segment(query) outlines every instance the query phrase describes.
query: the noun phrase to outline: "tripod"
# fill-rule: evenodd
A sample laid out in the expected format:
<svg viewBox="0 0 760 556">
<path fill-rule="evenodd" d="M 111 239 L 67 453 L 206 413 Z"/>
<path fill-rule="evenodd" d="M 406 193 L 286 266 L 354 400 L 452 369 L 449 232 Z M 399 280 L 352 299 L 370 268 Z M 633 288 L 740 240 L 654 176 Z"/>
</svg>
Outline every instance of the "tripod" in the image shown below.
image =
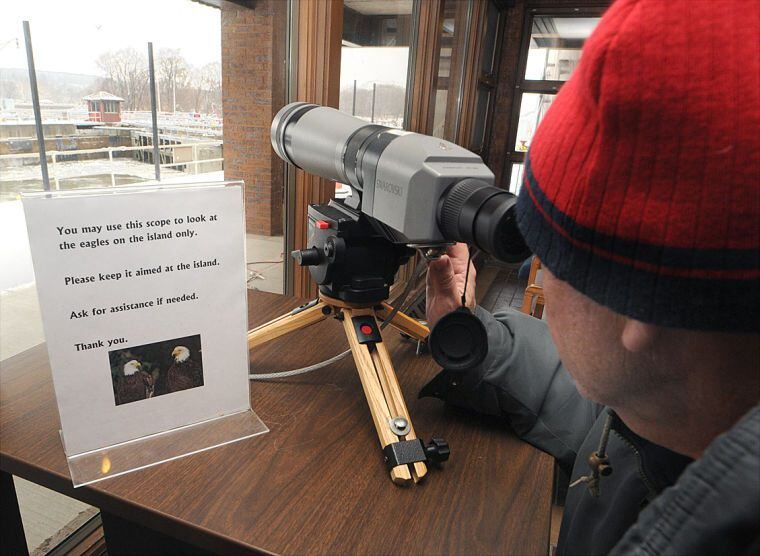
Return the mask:
<svg viewBox="0 0 760 556">
<path fill-rule="evenodd" d="M 249 350 L 274 339 L 319 322 L 331 316 L 342 322 L 390 473 L 393 482 L 402 486 L 418 482 L 427 474 L 426 462 L 442 462 L 449 458 L 449 446 L 441 439 L 434 439 L 427 445 L 417 438 L 387 349 L 378 326 L 377 318 L 386 320 L 391 316 L 392 308 L 386 303 L 353 303 L 322 295 L 321 297 L 271 321 L 249 331 L 248 338 Z M 403 333 L 419 341 L 425 340 L 429 333 L 428 328 L 405 314 L 396 311 L 389 324 Z"/>
</svg>

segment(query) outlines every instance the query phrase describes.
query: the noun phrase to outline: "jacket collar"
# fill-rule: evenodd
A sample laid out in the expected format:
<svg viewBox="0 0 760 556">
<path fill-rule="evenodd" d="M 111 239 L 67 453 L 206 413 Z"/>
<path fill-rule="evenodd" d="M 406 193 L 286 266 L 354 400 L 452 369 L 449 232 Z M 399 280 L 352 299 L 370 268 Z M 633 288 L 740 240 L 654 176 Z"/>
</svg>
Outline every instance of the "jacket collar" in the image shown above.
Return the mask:
<svg viewBox="0 0 760 556">
<path fill-rule="evenodd" d="M 635 433 L 615 414 L 612 425 L 612 430 L 632 445 L 639 453 L 643 472 L 650 481 L 658 493 L 669 486 L 674 484 L 685 468 L 691 463 L 693 459 L 646 440 Z"/>
</svg>

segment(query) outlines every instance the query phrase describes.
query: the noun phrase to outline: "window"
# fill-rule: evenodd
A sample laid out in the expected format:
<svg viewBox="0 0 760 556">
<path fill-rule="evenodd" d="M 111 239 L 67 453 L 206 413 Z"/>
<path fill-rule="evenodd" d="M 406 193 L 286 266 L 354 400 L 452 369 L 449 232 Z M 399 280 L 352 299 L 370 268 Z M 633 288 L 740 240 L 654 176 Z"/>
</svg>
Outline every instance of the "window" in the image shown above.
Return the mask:
<svg viewBox="0 0 760 556">
<path fill-rule="evenodd" d="M 498 9 L 493 1 L 488 1 L 486 6 L 484 33 L 481 41 L 480 66 L 477 81 L 477 92 L 476 105 L 469 147 L 472 151 L 482 155 L 486 148 L 486 140 L 489 121 L 488 115 L 495 94 L 496 84 L 496 55 L 501 17 Z"/>
<path fill-rule="evenodd" d="M 390 3 L 383 0 L 344 0 L 343 43 L 341 54 L 341 68 L 339 109 L 364 120 L 395 128 L 403 128 L 407 89 L 407 74 L 410 52 L 411 27 L 413 0 L 399 0 Z"/>
<path fill-rule="evenodd" d="M 520 191 L 523 181 L 523 176 L 524 164 L 512 164 L 511 171 L 509 187 L 509 192 L 518 195 Z"/>
<path fill-rule="evenodd" d="M 543 118 L 554 99 L 556 95 L 552 94 L 526 93 L 521 96 L 520 109 L 516 139 L 514 150 L 520 152 L 526 152 L 528 149 L 533 136 L 539 124 Z"/>
<path fill-rule="evenodd" d="M 568 80 L 580 61 L 582 48 L 600 20 L 598 9 L 574 9 L 565 13 L 542 14 L 533 9 L 527 16 L 519 63 L 519 73 L 522 77 L 518 84 L 519 95 L 514 99 L 507 157 L 507 174 L 510 191 L 517 194 L 522 183 L 524 159 L 537 128 L 564 82 Z"/>
<path fill-rule="evenodd" d="M 461 106 L 461 94 L 464 77 L 464 60 L 466 56 L 467 42 L 471 25 L 472 2 L 461 0 L 441 0 L 438 46 L 438 61 L 433 93 L 432 127 L 429 131 L 430 135 L 456 142 Z"/>
<path fill-rule="evenodd" d="M 525 80 L 534 80 L 566 81 L 577 65 L 580 59 L 582 47 L 586 40 L 598 23 L 599 18 L 574 17 L 549 17 L 544 16 L 533 18 L 529 49 L 525 72 Z"/>
</svg>

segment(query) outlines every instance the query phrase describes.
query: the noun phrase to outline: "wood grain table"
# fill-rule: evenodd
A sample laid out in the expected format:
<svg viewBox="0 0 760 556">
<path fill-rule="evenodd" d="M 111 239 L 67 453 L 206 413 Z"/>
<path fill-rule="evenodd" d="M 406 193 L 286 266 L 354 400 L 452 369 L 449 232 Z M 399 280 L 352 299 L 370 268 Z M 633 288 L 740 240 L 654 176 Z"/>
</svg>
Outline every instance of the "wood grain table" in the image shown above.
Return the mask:
<svg viewBox="0 0 760 556">
<path fill-rule="evenodd" d="M 435 399 L 416 399 L 418 391 L 438 370 L 429 355 L 415 356 L 415 345 L 388 328 L 385 335 L 415 428 L 421 437 L 442 436 L 451 444 L 452 458 L 440 469 L 432 468 L 425 482 L 408 488 L 396 487 L 389 478 L 358 377 L 350 357 L 320 371 L 276 382 L 252 382 L 252 406 L 272 432 L 256 437 L 74 490 L 58 433 L 59 425 L 46 349 L 43 344 L 5 361 L 0 372 L 0 467 L 3 473 L 4 509 L 10 508 L 7 474 L 14 474 L 102 509 L 108 547 L 128 552 L 139 533 L 129 533 L 129 524 L 149 538 L 153 535 L 180 541 L 180 545 L 214 553 L 239 554 L 260 552 L 298 554 L 547 554 L 553 460 L 518 439 L 502 424 L 452 409 Z M 250 354 L 252 372 L 275 372 L 318 362 L 347 349 L 341 324 L 330 319 L 256 349 Z M 252 291 L 249 297 L 250 325 L 255 326 L 298 305 L 300 300 Z M 4 510 L 3 531 L 7 538 L 13 512 Z"/>
</svg>

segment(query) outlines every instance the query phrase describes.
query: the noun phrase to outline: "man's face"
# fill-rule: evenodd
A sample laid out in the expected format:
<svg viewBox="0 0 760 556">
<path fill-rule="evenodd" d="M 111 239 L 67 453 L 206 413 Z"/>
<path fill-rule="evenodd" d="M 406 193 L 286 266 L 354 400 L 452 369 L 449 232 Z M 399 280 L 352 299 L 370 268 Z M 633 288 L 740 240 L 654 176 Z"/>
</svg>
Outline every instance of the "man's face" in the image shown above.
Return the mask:
<svg viewBox="0 0 760 556">
<path fill-rule="evenodd" d="M 553 275 L 545 267 L 542 271 L 544 292 L 546 300 L 546 320 L 562 362 L 575 380 L 580 394 L 599 403 L 619 408 L 628 405 L 640 396 L 645 396 L 652 383 L 647 372 L 633 371 L 638 365 L 633 365 L 632 354 L 625 349 L 621 340 L 625 318 L 596 303 Z"/>
</svg>

